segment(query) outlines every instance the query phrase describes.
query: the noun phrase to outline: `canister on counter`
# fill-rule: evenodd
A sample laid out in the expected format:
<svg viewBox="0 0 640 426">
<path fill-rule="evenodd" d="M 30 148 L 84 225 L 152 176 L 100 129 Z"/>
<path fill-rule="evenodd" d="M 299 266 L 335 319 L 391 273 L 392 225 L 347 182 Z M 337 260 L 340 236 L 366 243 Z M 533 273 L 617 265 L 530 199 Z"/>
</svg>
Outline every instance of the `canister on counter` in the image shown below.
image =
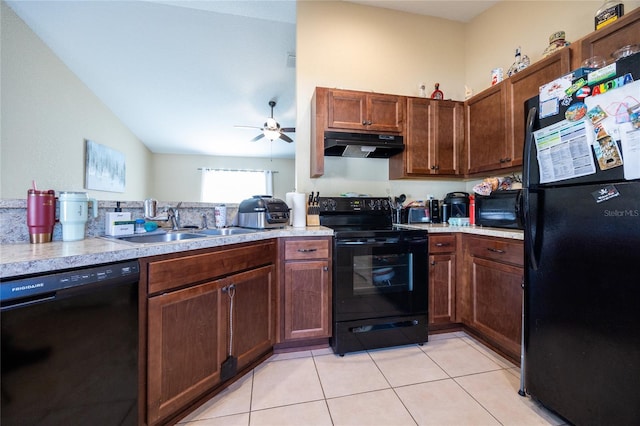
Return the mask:
<svg viewBox="0 0 640 426">
<path fill-rule="evenodd" d="M 443 203 L 441 205 L 441 222 L 447 224 L 450 216 L 450 208 L 449 204 Z"/>
</svg>

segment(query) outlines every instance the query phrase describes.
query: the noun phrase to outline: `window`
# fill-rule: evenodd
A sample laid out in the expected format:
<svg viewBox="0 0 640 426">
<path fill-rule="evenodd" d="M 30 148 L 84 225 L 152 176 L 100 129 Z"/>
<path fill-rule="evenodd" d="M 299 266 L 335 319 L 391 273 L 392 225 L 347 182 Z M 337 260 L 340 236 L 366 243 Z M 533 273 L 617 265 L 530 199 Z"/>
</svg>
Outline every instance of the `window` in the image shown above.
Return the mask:
<svg viewBox="0 0 640 426">
<path fill-rule="evenodd" d="M 253 170 L 204 169 L 202 169 L 201 202 L 226 203 L 239 203 L 245 199 L 250 198 L 254 195 L 273 195 L 273 171 Z"/>
</svg>

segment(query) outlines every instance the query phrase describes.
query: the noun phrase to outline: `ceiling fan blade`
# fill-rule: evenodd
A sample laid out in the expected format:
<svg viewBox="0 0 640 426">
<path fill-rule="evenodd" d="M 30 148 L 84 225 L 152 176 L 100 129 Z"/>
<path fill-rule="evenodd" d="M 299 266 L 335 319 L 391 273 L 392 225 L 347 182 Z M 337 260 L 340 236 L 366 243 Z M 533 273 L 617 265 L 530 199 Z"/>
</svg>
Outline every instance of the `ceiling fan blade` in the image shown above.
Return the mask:
<svg viewBox="0 0 640 426">
<path fill-rule="evenodd" d="M 290 143 L 294 142 L 293 141 L 290 137 L 286 135 L 281 133 L 280 135 L 280 139 L 282 139 L 287 142 Z"/>
<path fill-rule="evenodd" d="M 286 128 L 281 128 L 281 131 L 284 132 L 295 132 L 295 127 L 290 127 Z"/>
<path fill-rule="evenodd" d="M 263 130 L 263 128 L 261 127 L 253 126 L 235 125 L 233 126 L 236 128 L 241 128 L 252 129 L 256 129 Z"/>
<path fill-rule="evenodd" d="M 260 133 L 262 134 L 257 135 L 257 136 L 250 140 L 250 142 L 254 142 L 264 137 L 264 134 Z"/>
</svg>

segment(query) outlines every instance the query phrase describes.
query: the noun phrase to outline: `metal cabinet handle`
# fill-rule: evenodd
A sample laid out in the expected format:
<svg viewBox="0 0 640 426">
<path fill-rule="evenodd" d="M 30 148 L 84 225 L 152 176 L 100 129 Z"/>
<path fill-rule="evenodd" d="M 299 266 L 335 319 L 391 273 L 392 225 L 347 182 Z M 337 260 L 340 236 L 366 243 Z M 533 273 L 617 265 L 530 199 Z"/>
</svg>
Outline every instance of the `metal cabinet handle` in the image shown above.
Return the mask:
<svg viewBox="0 0 640 426">
<path fill-rule="evenodd" d="M 317 251 L 317 249 L 315 248 L 311 249 L 298 249 L 298 252 L 304 253 L 308 253 Z"/>
<path fill-rule="evenodd" d="M 438 247 L 445 247 L 451 245 L 448 243 L 436 243 L 435 245 Z"/>
<path fill-rule="evenodd" d="M 431 265 L 433 266 L 437 263 L 435 261 L 431 261 Z"/>
<path fill-rule="evenodd" d="M 329 268 L 326 266 L 324 266 L 323 269 L 323 271 L 328 272 Z"/>
<path fill-rule="evenodd" d="M 492 248 L 487 248 L 487 250 L 495 253 L 502 254 L 507 253 L 503 250 Z"/>
</svg>

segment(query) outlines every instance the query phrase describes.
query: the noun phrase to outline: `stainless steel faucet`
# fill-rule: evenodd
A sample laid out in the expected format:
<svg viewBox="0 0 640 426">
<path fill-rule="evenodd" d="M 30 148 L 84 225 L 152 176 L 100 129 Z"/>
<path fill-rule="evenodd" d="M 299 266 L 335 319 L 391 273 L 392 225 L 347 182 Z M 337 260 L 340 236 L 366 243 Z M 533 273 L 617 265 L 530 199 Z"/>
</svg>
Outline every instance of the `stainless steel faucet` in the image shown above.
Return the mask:
<svg viewBox="0 0 640 426">
<path fill-rule="evenodd" d="M 179 216 L 179 209 L 182 203 L 183 202 L 179 202 L 175 208 L 175 209 L 171 207 L 167 210 L 168 220 L 171 222 L 172 226 L 172 230 L 176 231 L 180 229 Z"/>
<path fill-rule="evenodd" d="M 208 225 L 206 213 L 203 213 L 202 216 L 201 228 L 204 229 L 208 229 Z"/>
</svg>

